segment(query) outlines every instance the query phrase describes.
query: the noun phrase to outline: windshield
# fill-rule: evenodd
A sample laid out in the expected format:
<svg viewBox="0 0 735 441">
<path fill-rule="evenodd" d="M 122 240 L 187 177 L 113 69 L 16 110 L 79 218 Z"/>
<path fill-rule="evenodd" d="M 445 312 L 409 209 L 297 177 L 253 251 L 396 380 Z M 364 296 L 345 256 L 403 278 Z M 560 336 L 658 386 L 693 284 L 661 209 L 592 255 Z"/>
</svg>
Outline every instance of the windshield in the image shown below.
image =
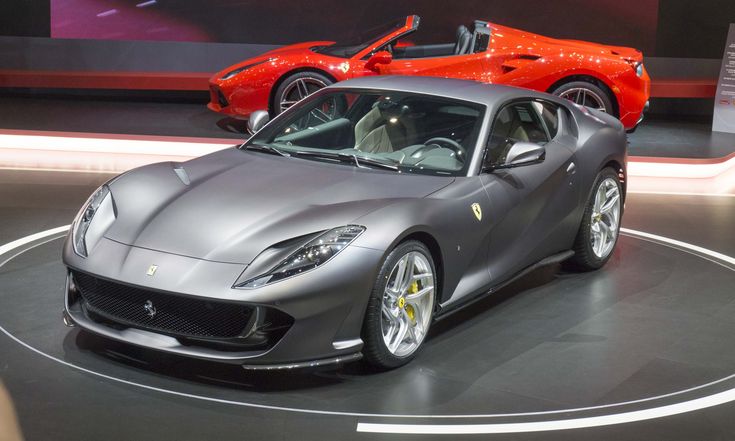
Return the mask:
<svg viewBox="0 0 735 441">
<path fill-rule="evenodd" d="M 403 18 L 362 31 L 355 31 L 353 35 L 330 46 L 324 46 L 313 49 L 315 52 L 342 58 L 351 58 L 372 44 L 386 37 L 406 25 L 407 19 Z"/>
<path fill-rule="evenodd" d="M 466 174 L 477 140 L 484 113 L 484 105 L 426 95 L 401 92 L 342 90 L 336 89 L 306 99 L 252 137 L 243 147 L 247 149 L 260 150 L 312 160 L 343 163 L 347 166 L 391 169 L 398 172 L 458 176 Z"/>
</svg>

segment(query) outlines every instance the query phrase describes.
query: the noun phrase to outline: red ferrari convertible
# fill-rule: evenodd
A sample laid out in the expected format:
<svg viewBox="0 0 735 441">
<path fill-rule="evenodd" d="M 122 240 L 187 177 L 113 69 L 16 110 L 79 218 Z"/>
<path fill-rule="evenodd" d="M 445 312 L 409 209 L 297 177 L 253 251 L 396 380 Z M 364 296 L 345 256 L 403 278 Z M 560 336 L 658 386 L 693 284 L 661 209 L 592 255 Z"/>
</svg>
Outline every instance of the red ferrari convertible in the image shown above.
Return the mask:
<svg viewBox="0 0 735 441">
<path fill-rule="evenodd" d="M 207 106 L 212 110 L 236 117 L 246 118 L 254 111 L 267 109 L 271 115 L 276 115 L 310 93 L 335 82 L 367 75 L 422 75 L 476 80 L 481 82 L 505 84 L 553 93 L 582 105 L 601 110 L 617 116 L 628 130 L 633 129 L 641 121 L 649 99 L 650 79 L 642 63 L 642 53 L 634 49 L 579 41 L 554 39 L 482 21 L 475 21 L 473 31 L 462 25 L 458 29 L 455 43 L 415 45 L 406 39 L 419 29 L 420 18 L 414 15 L 367 33 L 365 37 L 351 42 L 314 41 L 286 46 L 239 63 L 216 74 L 210 80 L 211 103 Z"/>
</svg>

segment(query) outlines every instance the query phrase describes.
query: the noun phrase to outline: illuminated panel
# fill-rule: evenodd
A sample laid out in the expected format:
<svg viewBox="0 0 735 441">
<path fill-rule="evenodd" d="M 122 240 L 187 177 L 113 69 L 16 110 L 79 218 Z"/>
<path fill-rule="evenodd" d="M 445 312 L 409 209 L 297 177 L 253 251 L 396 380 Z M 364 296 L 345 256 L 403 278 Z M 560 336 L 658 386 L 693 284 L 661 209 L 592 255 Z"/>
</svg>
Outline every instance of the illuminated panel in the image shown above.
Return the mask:
<svg viewBox="0 0 735 441">
<path fill-rule="evenodd" d="M 631 157 L 628 162 L 629 192 L 637 193 L 688 194 L 731 196 L 735 195 L 735 153 L 722 158 L 711 159 L 654 158 L 638 157 Z"/>
<path fill-rule="evenodd" d="M 243 140 L 154 136 L 25 131 L 13 130 L 0 130 L 0 168 L 97 172 L 122 172 L 135 167 L 162 161 L 184 161 L 239 144 Z M 630 157 L 628 164 L 628 193 L 687 194 L 729 196 L 735 195 L 735 153 L 726 157 L 714 159 L 699 159 Z"/>
<path fill-rule="evenodd" d="M 120 135 L 20 131 L 0 130 L 0 168 L 33 169 L 96 172 L 122 172 L 132 168 L 156 162 L 167 161 L 183 161 L 227 148 L 243 141 L 233 139 L 183 138 L 175 137 Z"/>
</svg>

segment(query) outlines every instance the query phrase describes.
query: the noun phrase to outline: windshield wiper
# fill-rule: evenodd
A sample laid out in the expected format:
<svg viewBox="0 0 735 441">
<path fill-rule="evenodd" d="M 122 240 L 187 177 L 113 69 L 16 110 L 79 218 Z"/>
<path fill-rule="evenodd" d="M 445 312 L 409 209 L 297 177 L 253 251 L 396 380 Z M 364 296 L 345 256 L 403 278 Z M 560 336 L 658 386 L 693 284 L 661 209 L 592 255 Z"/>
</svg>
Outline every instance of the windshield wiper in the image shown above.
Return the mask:
<svg viewBox="0 0 735 441">
<path fill-rule="evenodd" d="M 293 156 L 320 158 L 342 162 L 348 162 L 353 164 L 359 168 L 380 168 L 395 171 L 399 170 L 397 166 L 389 164 L 370 158 L 359 156 L 355 154 L 322 152 L 306 151 L 297 151 L 292 153 Z"/>
<path fill-rule="evenodd" d="M 274 154 L 286 157 L 290 156 L 289 154 L 269 145 L 255 144 L 250 145 L 243 147 L 247 150 L 259 151 L 266 153 Z"/>
</svg>

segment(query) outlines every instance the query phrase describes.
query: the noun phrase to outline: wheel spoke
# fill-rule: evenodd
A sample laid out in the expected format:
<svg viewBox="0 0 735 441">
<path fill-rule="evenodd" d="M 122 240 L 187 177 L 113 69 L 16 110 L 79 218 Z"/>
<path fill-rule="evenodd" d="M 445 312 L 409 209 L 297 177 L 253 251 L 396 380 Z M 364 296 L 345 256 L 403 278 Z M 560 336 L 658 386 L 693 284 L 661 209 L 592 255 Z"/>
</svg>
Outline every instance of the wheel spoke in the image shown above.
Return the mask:
<svg viewBox="0 0 735 441">
<path fill-rule="evenodd" d="M 594 203 L 594 212 L 599 213 L 601 207 L 604 201 L 604 187 L 600 186 L 597 191 L 597 192 Z"/>
<path fill-rule="evenodd" d="M 408 255 L 402 257 L 398 264 L 398 268 L 396 270 L 394 278 L 392 287 L 392 291 L 398 293 L 402 293 L 402 283 L 405 277 L 407 271 Z"/>
<path fill-rule="evenodd" d="M 414 270 L 415 261 L 415 257 L 413 253 L 410 253 L 405 256 L 406 262 L 404 267 L 404 271 L 402 274 L 400 286 L 400 292 L 405 293 L 408 289 L 411 283 Z"/>
<path fill-rule="evenodd" d="M 393 353 L 395 353 L 399 346 L 405 338 L 407 331 L 408 324 L 403 320 L 398 320 L 398 328 L 393 335 L 390 343 L 387 348 Z"/>
<path fill-rule="evenodd" d="M 382 306 L 382 310 L 383 314 L 391 323 L 395 323 L 396 319 L 396 317 L 393 312 L 387 305 L 383 304 Z"/>
<path fill-rule="evenodd" d="M 599 222 L 593 222 L 591 229 L 593 233 L 599 233 L 600 231 L 600 229 Z"/>
<path fill-rule="evenodd" d="M 415 274 L 411 277 L 411 281 L 417 281 L 433 277 L 433 273 L 427 272 L 429 273 L 423 273 Z"/>
<path fill-rule="evenodd" d="M 607 229 L 605 227 L 601 227 L 605 224 L 604 223 L 600 223 L 601 226 L 600 231 L 600 238 L 599 240 L 597 254 L 601 256 L 602 254 L 603 256 L 603 251 L 607 242 Z"/>
<path fill-rule="evenodd" d="M 422 310 L 420 309 L 415 308 L 414 311 L 414 316 L 416 324 L 416 326 L 421 335 L 423 335 L 426 331 L 425 327 L 424 326 L 424 318 Z"/>
<path fill-rule="evenodd" d="M 297 92 L 300 99 L 302 99 L 309 95 L 308 88 L 304 80 L 303 79 L 299 79 L 296 84 L 297 88 Z"/>
<path fill-rule="evenodd" d="M 607 213 L 614 208 L 619 200 L 619 194 L 614 194 L 614 196 L 613 196 L 606 200 L 606 201 L 600 208 L 600 213 Z"/>
<path fill-rule="evenodd" d="M 385 290 L 385 294 L 384 299 L 386 295 L 392 302 L 398 301 L 397 300 L 399 296 L 400 298 L 401 292 L 392 287 L 388 286 L 387 286 Z"/>
<path fill-rule="evenodd" d="M 575 100 L 574 102 L 580 105 L 584 105 L 584 93 L 583 89 L 578 89 L 576 95 Z"/>
<path fill-rule="evenodd" d="M 409 294 L 405 296 L 406 301 L 409 302 L 414 302 L 420 299 L 420 298 L 433 291 L 434 287 L 435 286 L 427 286 L 420 290 L 415 293 Z"/>
<path fill-rule="evenodd" d="M 417 344 L 420 342 L 419 336 L 416 333 L 416 327 L 408 323 L 407 328 L 407 334 L 410 339 L 412 343 Z"/>
</svg>

